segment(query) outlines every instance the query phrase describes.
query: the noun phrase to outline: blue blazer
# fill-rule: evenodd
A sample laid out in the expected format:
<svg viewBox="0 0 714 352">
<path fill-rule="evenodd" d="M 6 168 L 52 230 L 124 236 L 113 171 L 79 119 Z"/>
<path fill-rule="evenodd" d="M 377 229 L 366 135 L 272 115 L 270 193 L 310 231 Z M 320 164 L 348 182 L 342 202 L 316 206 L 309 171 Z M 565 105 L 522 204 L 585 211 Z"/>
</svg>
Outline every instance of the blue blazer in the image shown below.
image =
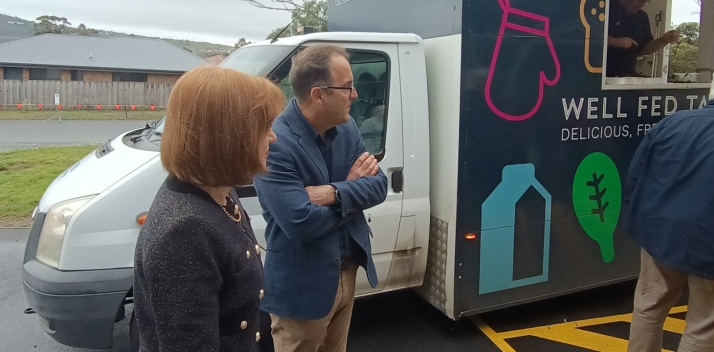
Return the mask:
<svg viewBox="0 0 714 352">
<path fill-rule="evenodd" d="M 297 319 L 321 319 L 330 312 L 336 296 L 341 268 L 341 255 L 338 236 L 346 229 L 359 248 L 354 248 L 354 252 L 360 252 L 360 265 L 365 268 L 370 284 L 376 288 L 377 278 L 371 254 L 370 238 L 372 234 L 362 210 L 378 205 L 385 200 L 387 191 L 387 178 L 381 170 L 373 177 L 363 177 L 353 181 L 345 181 L 354 162 L 366 149 L 358 128 L 354 120 L 336 127 L 337 136 L 332 143 L 332 169 L 328 170 L 319 148 L 294 99 L 273 123 L 273 130 L 277 136 L 277 141 L 271 144 L 268 160 L 268 173 L 256 176 L 254 183 L 267 225 L 266 230 L 267 253 L 265 259 L 264 279 L 265 295 L 261 303 L 261 309 L 279 316 Z M 342 206 L 318 206 L 310 201 L 305 187 L 331 184 L 339 190 Z M 344 181 L 330 182 L 329 178 Z"/>
<path fill-rule="evenodd" d="M 635 154 L 631 164 L 623 199 L 626 212 L 626 228 L 640 246 L 644 248 L 656 261 L 667 266 L 705 279 L 714 280 L 714 100 L 702 109 L 680 111 L 664 119 L 648 132 Z"/>
</svg>

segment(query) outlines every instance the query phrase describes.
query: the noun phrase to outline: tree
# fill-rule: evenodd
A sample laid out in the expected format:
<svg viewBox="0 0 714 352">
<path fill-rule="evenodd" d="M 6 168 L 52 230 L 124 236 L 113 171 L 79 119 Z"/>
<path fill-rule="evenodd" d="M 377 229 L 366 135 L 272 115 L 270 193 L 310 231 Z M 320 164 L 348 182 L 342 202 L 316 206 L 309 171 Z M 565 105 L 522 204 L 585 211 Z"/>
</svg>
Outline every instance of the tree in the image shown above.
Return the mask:
<svg viewBox="0 0 714 352">
<path fill-rule="evenodd" d="M 270 0 L 270 5 L 263 4 L 268 0 L 243 0 L 256 7 L 270 10 L 287 11 L 291 13 L 291 23 L 288 28 L 281 34 L 281 38 L 298 34 L 298 27 L 307 26 L 313 27 L 316 31 L 327 31 L 327 3 L 323 0 L 306 0 L 302 2 L 294 0 Z M 268 38 L 274 38 L 284 27 L 273 30 L 268 36 Z"/>
<path fill-rule="evenodd" d="M 699 24 L 696 22 L 686 22 L 679 24 L 676 28 L 680 35 L 680 39 L 670 47 L 670 57 L 669 72 L 674 73 L 685 73 L 696 72 L 697 66 L 699 28 Z"/>
<path fill-rule="evenodd" d="M 676 43 L 685 43 L 697 46 L 699 37 L 699 23 L 695 22 L 685 22 L 678 25 L 676 29 L 680 34 L 680 40 Z"/>
<path fill-rule="evenodd" d="M 251 42 L 247 42 L 245 38 L 241 38 L 238 40 L 239 41 L 235 43 L 234 48 L 237 49 L 249 44 L 251 44 Z"/>
<path fill-rule="evenodd" d="M 89 36 L 89 33 L 86 27 L 83 23 L 79 23 L 81 24 L 78 27 L 78 33 L 81 35 L 85 36 Z"/>
<path fill-rule="evenodd" d="M 61 34 L 65 29 L 71 25 L 67 18 L 61 17 L 44 15 L 37 18 L 33 28 L 35 35 L 39 35 L 48 33 Z"/>
</svg>

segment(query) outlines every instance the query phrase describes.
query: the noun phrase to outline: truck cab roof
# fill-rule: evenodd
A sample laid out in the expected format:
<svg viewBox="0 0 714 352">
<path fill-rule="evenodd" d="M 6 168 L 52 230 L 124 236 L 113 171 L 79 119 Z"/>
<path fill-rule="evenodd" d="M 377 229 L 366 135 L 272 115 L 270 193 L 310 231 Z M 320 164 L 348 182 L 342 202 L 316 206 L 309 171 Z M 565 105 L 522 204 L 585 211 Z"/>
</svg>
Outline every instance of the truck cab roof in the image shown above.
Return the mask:
<svg viewBox="0 0 714 352">
<path fill-rule="evenodd" d="M 262 41 L 247 45 L 245 47 L 267 45 L 298 46 L 308 42 L 320 41 L 325 42 L 358 42 L 381 43 L 418 43 L 422 41 L 421 37 L 415 34 L 407 33 L 383 33 L 361 32 L 319 32 L 303 35 L 299 35 L 290 37 L 278 38 L 278 40 L 271 44 L 271 39 L 267 39 Z"/>
</svg>

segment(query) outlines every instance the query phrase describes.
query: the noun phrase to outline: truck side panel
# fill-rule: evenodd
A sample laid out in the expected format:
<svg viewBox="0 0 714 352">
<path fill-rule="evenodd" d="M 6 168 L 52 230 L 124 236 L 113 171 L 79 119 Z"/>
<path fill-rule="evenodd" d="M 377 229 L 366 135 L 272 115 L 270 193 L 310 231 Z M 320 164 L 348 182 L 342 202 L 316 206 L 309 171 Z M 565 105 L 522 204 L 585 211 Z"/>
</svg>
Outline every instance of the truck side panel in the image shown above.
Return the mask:
<svg viewBox="0 0 714 352">
<path fill-rule="evenodd" d="M 461 105 L 455 266 L 455 316 L 465 315 L 634 278 L 639 270 L 639 250 L 622 229 L 622 191 L 632 155 L 649 128 L 673 111 L 699 107 L 708 89 L 686 88 L 602 90 L 604 10 L 596 0 L 535 2 L 524 0 L 482 1 L 464 0 Z M 586 16 L 599 11 L 603 16 L 591 18 Z"/>
<path fill-rule="evenodd" d="M 328 31 L 333 32 L 382 32 L 415 33 L 424 38 L 447 36 L 461 33 L 462 0 L 442 0 L 438 1 L 426 0 L 393 1 L 373 0 L 327 0 L 328 6 Z"/>
</svg>

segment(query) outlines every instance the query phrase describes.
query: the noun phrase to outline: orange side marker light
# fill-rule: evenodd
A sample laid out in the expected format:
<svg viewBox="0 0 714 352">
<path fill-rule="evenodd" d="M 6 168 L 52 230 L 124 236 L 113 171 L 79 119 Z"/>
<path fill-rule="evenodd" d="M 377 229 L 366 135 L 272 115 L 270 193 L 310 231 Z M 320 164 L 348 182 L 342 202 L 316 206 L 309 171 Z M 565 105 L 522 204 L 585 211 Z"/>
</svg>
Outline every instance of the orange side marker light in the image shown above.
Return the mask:
<svg viewBox="0 0 714 352">
<path fill-rule="evenodd" d="M 146 221 L 148 213 L 143 213 L 138 215 L 136 220 L 139 225 L 142 226 Z"/>
</svg>

